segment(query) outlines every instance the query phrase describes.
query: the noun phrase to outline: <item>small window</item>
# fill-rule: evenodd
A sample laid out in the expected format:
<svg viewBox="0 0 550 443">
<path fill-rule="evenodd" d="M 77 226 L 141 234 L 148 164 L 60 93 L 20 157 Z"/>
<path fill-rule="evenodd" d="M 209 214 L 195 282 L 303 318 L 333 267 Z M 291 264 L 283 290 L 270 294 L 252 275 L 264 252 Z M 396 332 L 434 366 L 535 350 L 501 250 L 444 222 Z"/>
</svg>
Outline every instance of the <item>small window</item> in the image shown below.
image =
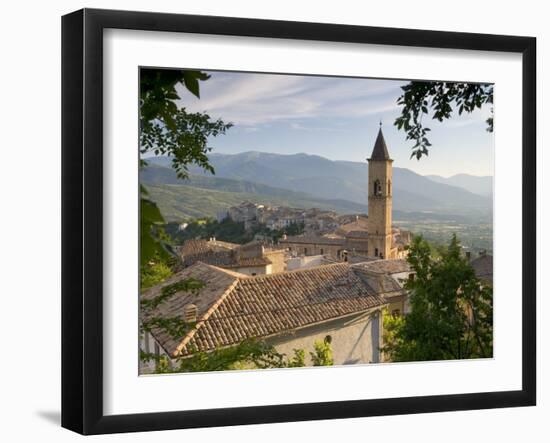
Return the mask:
<svg viewBox="0 0 550 443">
<path fill-rule="evenodd" d="M 308 251 L 308 249 L 306 248 L 304 248 L 304 255 L 307 255 Z"/>
<path fill-rule="evenodd" d="M 258 274 L 255 272 L 254 272 L 250 275 L 255 276 Z"/>
<path fill-rule="evenodd" d="M 375 248 L 375 256 L 377 257 L 379 255 L 379 251 L 378 248 Z"/>
<path fill-rule="evenodd" d="M 323 255 L 324 254 L 324 250 L 322 247 L 320 250 L 320 254 Z"/>
<path fill-rule="evenodd" d="M 388 180 L 388 195 L 391 195 L 391 180 Z"/>
<path fill-rule="evenodd" d="M 410 273 L 408 276 L 408 280 L 411 282 L 413 282 L 415 279 L 415 275 L 414 273 Z"/>
<path fill-rule="evenodd" d="M 374 194 L 375 196 L 379 196 L 382 195 L 382 189 L 381 185 L 380 180 L 376 179 L 374 183 Z"/>
<path fill-rule="evenodd" d="M 155 342 L 154 347 L 154 351 L 156 356 L 159 357 L 160 355 L 160 349 L 159 345 Z"/>
</svg>

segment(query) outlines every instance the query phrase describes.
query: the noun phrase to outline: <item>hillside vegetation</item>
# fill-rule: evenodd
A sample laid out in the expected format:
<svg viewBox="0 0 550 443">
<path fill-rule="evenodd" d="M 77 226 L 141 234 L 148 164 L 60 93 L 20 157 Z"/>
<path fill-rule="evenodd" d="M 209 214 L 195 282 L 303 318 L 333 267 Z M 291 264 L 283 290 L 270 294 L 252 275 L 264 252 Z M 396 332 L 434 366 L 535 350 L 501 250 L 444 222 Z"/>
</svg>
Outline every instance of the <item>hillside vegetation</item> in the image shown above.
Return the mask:
<svg viewBox="0 0 550 443">
<path fill-rule="evenodd" d="M 333 161 L 319 156 L 303 154 L 285 155 L 254 152 L 247 152 L 233 155 L 211 154 L 210 160 L 215 170 L 215 176 L 205 173 L 199 168 L 191 168 L 192 178 L 191 184 L 198 187 L 241 192 L 248 192 L 281 196 L 289 191 L 306 194 L 313 198 L 327 200 L 335 199 L 353 202 L 366 208 L 367 202 L 368 162 Z M 492 201 L 490 196 L 482 196 L 471 192 L 458 186 L 437 182 L 407 169 L 393 166 L 393 208 L 400 211 L 435 211 L 439 213 L 466 214 L 489 214 L 492 210 Z M 147 160 L 151 166 L 142 172 L 142 182 L 154 184 L 187 184 L 178 180 L 170 169 L 170 158 L 158 157 Z M 214 182 L 200 182 L 199 177 L 206 179 L 216 178 Z M 279 193 L 273 192 L 273 188 L 277 188 Z"/>
<path fill-rule="evenodd" d="M 189 185 L 145 185 L 153 201 L 157 203 L 163 215 L 167 221 L 179 221 L 191 218 L 215 217 L 218 212 L 227 209 L 231 206 L 237 205 L 246 200 L 256 203 L 304 208 L 316 207 L 321 209 L 334 210 L 341 213 L 358 213 L 365 212 L 365 207 L 356 203 L 336 200 L 328 201 L 312 198 L 308 198 L 300 194 L 286 191 L 284 196 L 246 192 L 233 192 L 202 188 Z"/>
</svg>

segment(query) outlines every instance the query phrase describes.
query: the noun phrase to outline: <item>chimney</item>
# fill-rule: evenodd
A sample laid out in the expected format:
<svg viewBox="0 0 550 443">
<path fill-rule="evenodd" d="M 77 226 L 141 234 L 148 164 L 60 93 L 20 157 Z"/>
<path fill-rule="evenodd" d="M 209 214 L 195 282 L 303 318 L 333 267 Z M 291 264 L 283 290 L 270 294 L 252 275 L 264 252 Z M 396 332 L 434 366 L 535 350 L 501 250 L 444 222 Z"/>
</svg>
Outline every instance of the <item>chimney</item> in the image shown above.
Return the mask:
<svg viewBox="0 0 550 443">
<path fill-rule="evenodd" d="M 194 304 L 188 304 L 184 306 L 184 321 L 187 323 L 194 323 L 197 321 L 198 309 L 196 305 Z"/>
</svg>

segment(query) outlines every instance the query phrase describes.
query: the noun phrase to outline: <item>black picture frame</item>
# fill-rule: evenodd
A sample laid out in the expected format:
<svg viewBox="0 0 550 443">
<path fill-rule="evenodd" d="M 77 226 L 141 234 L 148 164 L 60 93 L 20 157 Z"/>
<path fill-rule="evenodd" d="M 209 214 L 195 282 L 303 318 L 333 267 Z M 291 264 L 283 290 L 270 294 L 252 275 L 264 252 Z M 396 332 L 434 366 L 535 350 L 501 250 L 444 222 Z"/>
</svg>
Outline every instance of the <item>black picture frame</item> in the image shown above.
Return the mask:
<svg viewBox="0 0 550 443">
<path fill-rule="evenodd" d="M 536 405 L 536 61 L 536 38 L 525 37 L 402 29 L 190 15 L 83 9 L 64 16 L 62 20 L 62 426 L 83 434 L 95 434 L 280 422 L 525 406 Z M 523 169 L 522 234 L 522 390 L 478 393 L 262 406 L 105 416 L 103 412 L 102 274 L 103 258 L 103 147 L 103 97 L 103 30 L 109 28 L 305 40 L 508 52 L 522 54 L 522 165 Z"/>
</svg>

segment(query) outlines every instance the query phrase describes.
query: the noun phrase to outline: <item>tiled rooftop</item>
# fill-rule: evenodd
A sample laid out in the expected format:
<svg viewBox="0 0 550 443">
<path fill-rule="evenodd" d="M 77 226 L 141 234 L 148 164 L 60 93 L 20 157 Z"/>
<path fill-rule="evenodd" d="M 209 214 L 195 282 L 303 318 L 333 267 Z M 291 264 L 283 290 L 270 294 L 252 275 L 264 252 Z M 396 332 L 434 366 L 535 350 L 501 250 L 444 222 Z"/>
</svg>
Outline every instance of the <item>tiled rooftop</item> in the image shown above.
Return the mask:
<svg viewBox="0 0 550 443">
<path fill-rule="evenodd" d="M 244 257 L 239 252 L 249 250 L 251 245 L 241 245 L 225 242 L 218 241 L 194 240 L 186 240 L 180 251 L 181 257 L 185 266 L 190 266 L 198 262 L 201 262 L 216 266 L 227 268 L 231 268 L 265 266 L 272 263 L 266 256 L 248 257 Z"/>
<path fill-rule="evenodd" d="M 369 282 L 362 272 L 344 262 L 278 274 L 249 277 L 199 263 L 171 278 L 170 283 L 191 276 L 203 280 L 207 285 L 196 296 L 184 293 L 175 294 L 167 303 L 159 305 L 159 314 L 167 316 L 183 315 L 183 307 L 189 303 L 197 304 L 199 312 L 197 326 L 178 341 L 157 330 L 151 331 L 157 340 L 169 354 L 175 355 L 179 352 L 184 355 L 191 353 L 195 350 L 206 351 L 239 343 L 248 338 L 261 338 L 275 335 L 299 328 L 383 306 L 386 301 L 373 282 Z M 150 297 L 160 293 L 163 284 L 146 292 L 144 297 Z M 392 291 L 401 289 L 387 288 Z"/>
<path fill-rule="evenodd" d="M 409 272 L 411 269 L 409 264 L 406 259 L 389 259 L 387 260 L 378 260 L 370 261 L 363 263 L 358 263 L 354 265 L 360 268 L 362 267 L 369 270 L 373 272 L 388 274 L 393 274 L 405 272 Z"/>
</svg>

